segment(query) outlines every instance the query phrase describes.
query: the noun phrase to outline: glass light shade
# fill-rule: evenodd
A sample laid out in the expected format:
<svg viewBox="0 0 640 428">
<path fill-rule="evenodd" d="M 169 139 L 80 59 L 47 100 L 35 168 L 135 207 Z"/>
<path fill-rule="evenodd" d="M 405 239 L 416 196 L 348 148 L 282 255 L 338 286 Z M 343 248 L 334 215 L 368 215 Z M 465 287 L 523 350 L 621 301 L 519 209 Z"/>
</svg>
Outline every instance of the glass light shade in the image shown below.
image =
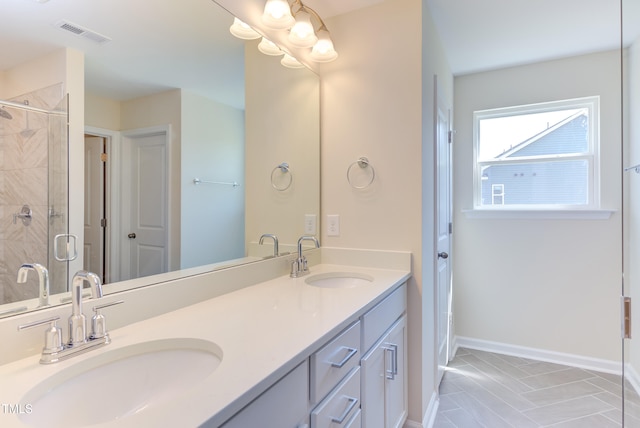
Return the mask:
<svg viewBox="0 0 640 428">
<path fill-rule="evenodd" d="M 331 39 L 327 30 L 323 29 L 318 31 L 318 41 L 313 47 L 311 52 L 310 57 L 314 62 L 329 62 L 335 60 L 339 54 L 335 51 L 333 43 Z"/>
<path fill-rule="evenodd" d="M 288 29 L 296 22 L 291 13 L 291 9 L 287 0 L 267 0 L 262 17 L 263 23 L 273 29 Z"/>
<path fill-rule="evenodd" d="M 281 63 L 284 67 L 291 68 L 302 68 L 305 66 L 304 65 L 300 63 L 297 59 L 288 54 L 285 53 L 283 58 L 281 59 Z"/>
<path fill-rule="evenodd" d="M 283 55 L 284 53 L 276 44 L 267 39 L 263 37 L 261 41 L 258 45 L 258 49 L 264 54 L 274 56 Z"/>
<path fill-rule="evenodd" d="M 296 13 L 295 19 L 295 23 L 291 29 L 288 38 L 291 43 L 292 44 L 297 47 L 304 48 L 312 47 L 318 40 L 311 22 L 311 18 L 309 13 L 302 9 Z"/>
<path fill-rule="evenodd" d="M 230 28 L 231 34 L 240 39 L 247 40 L 254 40 L 262 36 L 254 30 L 247 24 L 237 18 L 234 17 L 234 21 Z"/>
</svg>

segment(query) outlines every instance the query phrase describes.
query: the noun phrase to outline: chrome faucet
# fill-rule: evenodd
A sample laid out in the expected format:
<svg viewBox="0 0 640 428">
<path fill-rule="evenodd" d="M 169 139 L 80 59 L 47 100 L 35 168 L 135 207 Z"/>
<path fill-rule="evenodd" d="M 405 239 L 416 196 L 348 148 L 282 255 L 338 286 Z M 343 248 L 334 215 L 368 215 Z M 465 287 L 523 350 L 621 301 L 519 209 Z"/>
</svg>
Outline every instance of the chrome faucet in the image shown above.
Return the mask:
<svg viewBox="0 0 640 428">
<path fill-rule="evenodd" d="M 90 335 L 86 335 L 86 319 L 82 310 L 82 293 L 84 282 L 89 282 L 93 299 L 102 298 L 102 284 L 99 277 L 93 273 L 85 271 L 78 271 L 72 279 L 72 313 L 69 319 L 69 340 L 63 344 L 61 330 L 56 326 L 58 316 L 18 326 L 18 331 L 38 326 L 50 325 L 45 334 L 45 345 L 42 352 L 40 363 L 45 364 L 54 363 L 85 352 L 111 342 L 110 338 L 107 332 L 104 316 L 99 311 L 104 308 L 122 303 L 122 300 L 95 306 L 93 309 L 95 314 L 92 318 L 92 331 Z"/>
<path fill-rule="evenodd" d="M 302 241 L 309 240 L 314 242 L 316 248 L 319 248 L 320 245 L 318 240 L 315 236 L 309 235 L 304 235 L 299 238 L 297 246 L 298 246 L 298 255 L 296 259 L 292 261 L 292 265 L 291 270 L 290 277 L 295 278 L 306 275 L 310 272 L 308 268 L 308 265 L 306 257 L 302 255 Z"/>
<path fill-rule="evenodd" d="M 29 271 L 32 270 L 37 273 L 39 282 L 39 307 L 44 307 L 49 305 L 48 301 L 50 290 L 48 270 L 43 265 L 36 263 L 25 263 L 19 268 L 17 278 L 17 283 L 26 283 Z"/>
<path fill-rule="evenodd" d="M 273 234 L 264 234 L 260 237 L 259 244 L 262 245 L 263 243 L 265 238 L 269 238 L 273 239 L 274 247 L 273 252 L 273 256 L 276 257 L 279 255 L 279 245 L 277 236 Z"/>
<path fill-rule="evenodd" d="M 88 282 L 90 286 L 92 294 L 92 298 L 96 299 L 102 297 L 102 284 L 100 279 L 95 273 L 84 271 L 79 271 L 73 276 L 71 289 L 72 295 L 72 314 L 69 318 L 69 339 L 68 346 L 75 346 L 87 342 L 86 327 L 86 320 L 82 310 L 82 293 L 84 282 Z"/>
</svg>

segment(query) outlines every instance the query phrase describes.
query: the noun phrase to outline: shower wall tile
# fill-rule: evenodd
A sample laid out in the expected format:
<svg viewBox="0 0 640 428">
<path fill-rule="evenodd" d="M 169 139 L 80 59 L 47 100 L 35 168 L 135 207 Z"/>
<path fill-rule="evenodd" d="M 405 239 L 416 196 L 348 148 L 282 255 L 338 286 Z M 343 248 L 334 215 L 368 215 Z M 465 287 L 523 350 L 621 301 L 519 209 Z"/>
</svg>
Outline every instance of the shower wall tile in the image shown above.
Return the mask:
<svg viewBox="0 0 640 428">
<path fill-rule="evenodd" d="M 47 134 L 47 128 L 41 128 L 28 135 L 20 135 L 18 138 L 19 154 L 20 158 L 19 163 L 22 168 L 46 168 L 48 161 Z"/>
<path fill-rule="evenodd" d="M 49 266 L 48 220 L 49 152 L 55 153 L 63 151 L 57 155 L 66 157 L 66 137 L 62 146 L 48 146 L 52 136 L 60 136 L 61 131 L 53 130 L 50 136 L 48 115 L 30 110 L 8 107 L 13 119 L 0 122 L 0 304 L 38 297 L 38 283 L 35 275 L 29 275 L 27 284 L 17 284 L 16 275 L 21 264 L 27 262 L 38 262 L 57 272 L 58 266 Z M 9 101 L 47 110 L 53 110 L 63 98 L 63 85 L 61 83 L 22 95 Z M 23 204 L 28 204 L 32 210 L 32 220 L 29 226 L 24 226 L 20 220 L 13 224 L 13 214 L 19 212 Z M 66 192 L 66 186 L 57 186 L 60 192 Z M 66 283 L 59 288 L 66 289 Z M 67 202 L 64 195 L 62 204 Z"/>
</svg>

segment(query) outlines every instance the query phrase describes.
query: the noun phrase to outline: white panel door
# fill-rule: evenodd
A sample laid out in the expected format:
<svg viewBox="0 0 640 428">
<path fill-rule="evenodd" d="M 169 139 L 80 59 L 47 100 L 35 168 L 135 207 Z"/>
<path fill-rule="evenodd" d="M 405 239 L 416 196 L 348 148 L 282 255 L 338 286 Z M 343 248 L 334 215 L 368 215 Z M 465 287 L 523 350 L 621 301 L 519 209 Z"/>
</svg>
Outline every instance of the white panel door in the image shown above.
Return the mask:
<svg viewBox="0 0 640 428">
<path fill-rule="evenodd" d="M 84 213 L 84 269 L 98 274 L 104 282 L 104 229 L 101 222 L 104 217 L 104 164 L 101 157 L 104 150 L 104 139 L 100 137 L 92 137 L 86 136 L 85 141 L 85 195 L 84 202 L 85 206 Z"/>
<path fill-rule="evenodd" d="M 436 170 L 437 201 L 436 206 L 437 252 L 436 270 L 437 274 L 436 295 L 436 314 L 438 359 L 438 382 L 440 382 L 449 359 L 450 334 L 451 326 L 451 207 L 451 155 L 450 144 L 451 140 L 450 115 L 450 110 L 445 103 L 436 78 L 434 83 L 436 88 L 436 159 L 437 163 Z"/>
<path fill-rule="evenodd" d="M 123 139 L 130 167 L 130 174 L 122 184 L 130 194 L 128 214 L 123 220 L 124 242 L 128 243 L 128 260 L 124 260 L 124 266 L 128 263 L 128 269 L 123 267 L 123 274 L 129 276 L 121 279 L 136 278 L 166 272 L 169 265 L 168 242 L 168 136 L 166 132 L 157 132 L 130 134 Z"/>
</svg>

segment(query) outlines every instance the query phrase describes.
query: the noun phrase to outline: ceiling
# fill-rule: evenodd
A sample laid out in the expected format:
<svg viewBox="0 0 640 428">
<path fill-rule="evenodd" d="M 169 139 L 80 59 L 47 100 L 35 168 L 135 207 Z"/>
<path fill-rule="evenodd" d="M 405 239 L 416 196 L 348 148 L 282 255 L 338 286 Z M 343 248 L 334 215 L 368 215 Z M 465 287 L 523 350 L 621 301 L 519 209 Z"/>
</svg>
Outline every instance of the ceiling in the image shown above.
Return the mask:
<svg viewBox="0 0 640 428">
<path fill-rule="evenodd" d="M 430 0 L 425 1 L 431 12 L 454 75 L 458 75 L 577 55 L 618 48 L 620 44 L 620 2 L 609 0 Z M 633 0 L 624 0 L 624 24 L 627 43 L 638 38 L 640 23 L 640 2 Z"/>
<path fill-rule="evenodd" d="M 0 19 L 0 38 L 1 42 L 0 71 L 65 46 L 85 52 L 86 84 L 90 92 L 120 100 L 124 100 L 173 88 L 182 88 L 242 108 L 244 95 L 242 77 L 243 58 L 242 51 L 243 42 L 230 36 L 228 30 L 232 17 L 210 0 L 156 1 L 152 0 L 52 0 L 42 3 L 37 0 L 2 0 Z M 461 74 L 565 56 L 615 48 L 619 43 L 619 9 L 612 0 L 425 0 L 431 11 L 454 74 Z M 313 8 L 326 18 L 376 4 L 385 0 L 304 0 L 305 4 Z M 55 24 L 62 20 L 107 37 L 112 41 L 101 44 L 57 28 Z M 640 2 L 624 0 L 636 9 L 629 16 L 640 16 Z"/>
</svg>

